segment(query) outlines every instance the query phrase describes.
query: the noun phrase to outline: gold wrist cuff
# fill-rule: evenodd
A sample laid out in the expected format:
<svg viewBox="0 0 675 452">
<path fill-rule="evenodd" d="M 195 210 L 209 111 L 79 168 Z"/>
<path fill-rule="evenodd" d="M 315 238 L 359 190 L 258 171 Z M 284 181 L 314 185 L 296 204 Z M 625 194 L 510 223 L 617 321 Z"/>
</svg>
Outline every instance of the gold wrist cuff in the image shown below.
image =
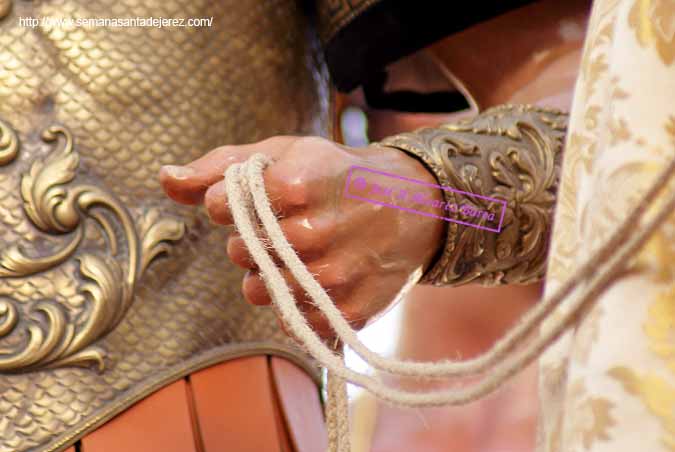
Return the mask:
<svg viewBox="0 0 675 452">
<path fill-rule="evenodd" d="M 489 286 L 505 284 L 528 284 L 539 280 L 544 276 L 562 157 L 562 152 L 568 117 L 566 113 L 557 110 L 525 105 L 502 105 L 488 110 L 470 119 L 434 128 L 427 128 L 386 138 L 377 145 L 397 148 L 419 158 L 436 177 L 441 185 L 455 190 L 443 190 L 446 204 L 471 205 L 478 209 L 476 198 L 456 191 L 460 191 L 506 201 L 501 228 L 496 232 L 448 221 L 446 240 L 442 252 L 419 282 L 438 286 L 477 283 Z"/>
</svg>

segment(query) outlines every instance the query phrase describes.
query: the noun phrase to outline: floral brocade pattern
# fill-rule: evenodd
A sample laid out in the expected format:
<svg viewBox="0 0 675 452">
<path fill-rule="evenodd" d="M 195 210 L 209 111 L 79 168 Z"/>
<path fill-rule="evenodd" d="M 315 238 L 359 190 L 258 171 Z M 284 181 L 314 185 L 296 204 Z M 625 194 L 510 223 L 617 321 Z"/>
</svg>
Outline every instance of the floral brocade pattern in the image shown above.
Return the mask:
<svg viewBox="0 0 675 452">
<path fill-rule="evenodd" d="M 571 113 L 547 277 L 547 294 L 559 286 L 605 241 L 618 223 L 625 218 L 666 162 L 675 156 L 675 2 L 671 0 L 599 0 L 594 3 Z M 633 263 L 632 268 L 601 296 L 596 305 L 583 315 L 577 328 L 563 336 L 540 360 L 541 419 L 539 437 L 539 452 L 632 452 L 636 450 L 655 452 L 675 451 L 675 246 L 675 219 L 674 215 L 650 240 Z"/>
</svg>

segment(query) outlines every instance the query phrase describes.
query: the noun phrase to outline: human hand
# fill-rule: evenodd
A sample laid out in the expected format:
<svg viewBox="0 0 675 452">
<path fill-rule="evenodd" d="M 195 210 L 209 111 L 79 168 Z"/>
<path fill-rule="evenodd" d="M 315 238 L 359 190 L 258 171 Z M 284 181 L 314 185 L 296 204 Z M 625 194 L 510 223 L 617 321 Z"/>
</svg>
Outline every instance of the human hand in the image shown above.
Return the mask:
<svg viewBox="0 0 675 452">
<path fill-rule="evenodd" d="M 301 259 L 329 294 L 345 317 L 355 329 L 361 328 L 372 318 L 389 306 L 411 276 L 426 269 L 442 245 L 444 224 L 441 220 L 342 196 L 349 169 L 356 165 L 436 184 L 434 176 L 418 161 L 397 149 L 382 147 L 349 148 L 318 137 L 300 137 L 280 136 L 252 144 L 220 147 L 183 167 L 164 166 L 160 173 L 160 181 L 166 193 L 177 202 L 191 205 L 204 204 L 213 223 L 230 226 L 233 222 L 225 191 L 223 173 L 232 164 L 242 162 L 259 152 L 275 160 L 264 172 L 265 186 L 273 208 L 280 218 L 281 229 Z M 242 283 L 242 291 L 246 300 L 257 305 L 270 305 L 271 300 L 261 277 L 240 236 L 235 233 L 228 238 L 227 253 L 234 263 L 249 270 Z M 283 273 L 310 324 L 324 337 L 332 337 L 332 332 L 322 314 L 313 306 L 287 269 L 281 268 Z M 442 192 L 434 187 L 419 185 L 417 191 L 428 200 L 442 201 Z"/>
</svg>

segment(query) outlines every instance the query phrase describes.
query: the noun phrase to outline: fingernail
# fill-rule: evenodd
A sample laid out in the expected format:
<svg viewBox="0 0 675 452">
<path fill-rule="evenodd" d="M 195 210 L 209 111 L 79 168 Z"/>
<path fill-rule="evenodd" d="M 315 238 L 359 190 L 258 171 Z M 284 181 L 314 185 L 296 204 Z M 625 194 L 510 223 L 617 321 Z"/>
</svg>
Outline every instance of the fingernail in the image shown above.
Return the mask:
<svg viewBox="0 0 675 452">
<path fill-rule="evenodd" d="M 184 180 L 195 174 L 195 170 L 193 168 L 186 166 L 168 165 L 164 165 L 166 166 L 162 166 L 162 170 L 172 178 L 176 180 Z"/>
</svg>

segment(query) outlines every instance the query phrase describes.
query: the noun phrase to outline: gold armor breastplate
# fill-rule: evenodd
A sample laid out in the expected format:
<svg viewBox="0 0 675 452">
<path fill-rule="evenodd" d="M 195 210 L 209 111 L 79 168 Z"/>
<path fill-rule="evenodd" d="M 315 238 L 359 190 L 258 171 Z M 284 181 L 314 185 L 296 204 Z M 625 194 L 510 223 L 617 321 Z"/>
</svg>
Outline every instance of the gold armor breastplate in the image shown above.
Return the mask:
<svg viewBox="0 0 675 452">
<path fill-rule="evenodd" d="M 185 164 L 218 145 L 255 141 L 278 133 L 322 133 L 325 81 L 303 14 L 294 0 L 58 0 L 46 1 L 0 0 L 0 339 L 0 452 L 60 450 L 153 390 L 189 372 L 232 356 L 264 351 L 283 354 L 303 364 L 303 359 L 278 330 L 272 311 L 246 305 L 239 297 L 242 274 L 228 263 L 225 252 L 226 230 L 211 226 L 202 209 L 176 206 L 161 193 L 157 176 L 161 164 Z M 22 27 L 18 18 L 152 17 L 214 17 L 211 28 Z"/>
</svg>

